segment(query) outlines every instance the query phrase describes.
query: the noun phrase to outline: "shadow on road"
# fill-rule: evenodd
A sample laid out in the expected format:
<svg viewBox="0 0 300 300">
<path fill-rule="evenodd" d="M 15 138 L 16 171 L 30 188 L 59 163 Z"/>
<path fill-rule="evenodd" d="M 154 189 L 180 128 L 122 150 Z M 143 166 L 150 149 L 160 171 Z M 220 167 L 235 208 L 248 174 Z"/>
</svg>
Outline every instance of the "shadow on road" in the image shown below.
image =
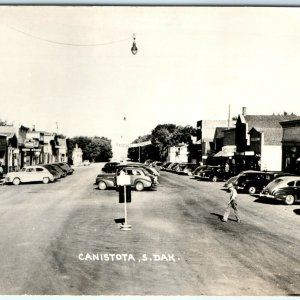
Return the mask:
<svg viewBox="0 0 300 300">
<path fill-rule="evenodd" d="M 215 213 L 209 213 L 212 215 L 217 216 L 220 221 L 223 219 L 223 215 Z M 236 222 L 236 220 L 234 219 L 228 218 L 228 221 L 232 221 Z"/>
<path fill-rule="evenodd" d="M 119 223 L 124 224 L 125 222 L 125 218 L 120 218 L 118 219 L 114 219 L 114 220 L 116 224 L 121 224 Z"/>
<path fill-rule="evenodd" d="M 295 214 L 300 215 L 300 209 L 295 209 L 294 212 Z"/>
<path fill-rule="evenodd" d="M 285 203 L 275 200 L 276 199 L 264 198 L 266 199 L 262 198 L 257 198 L 257 199 L 253 201 L 256 203 L 268 204 L 273 205 L 282 205 Z"/>
</svg>

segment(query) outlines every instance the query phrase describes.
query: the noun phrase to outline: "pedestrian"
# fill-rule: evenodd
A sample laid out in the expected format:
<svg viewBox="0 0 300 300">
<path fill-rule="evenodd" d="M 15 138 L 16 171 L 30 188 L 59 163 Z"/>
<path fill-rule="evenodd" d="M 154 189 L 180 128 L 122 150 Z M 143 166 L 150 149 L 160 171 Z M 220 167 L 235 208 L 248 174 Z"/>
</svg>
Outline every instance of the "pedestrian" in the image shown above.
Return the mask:
<svg viewBox="0 0 300 300">
<path fill-rule="evenodd" d="M 228 183 L 228 188 L 230 192 L 230 199 L 228 203 L 227 202 L 227 207 L 224 213 L 222 220 L 223 222 L 227 222 L 228 218 L 230 214 L 230 209 L 232 208 L 234 211 L 234 213 L 238 223 L 242 222 L 241 221 L 241 220 L 238 213 L 237 202 L 237 192 L 235 188 L 232 183 Z"/>
<path fill-rule="evenodd" d="M 226 163 L 224 169 L 224 181 L 229 179 L 230 175 L 229 176 L 230 172 L 230 167 L 228 163 Z"/>
<path fill-rule="evenodd" d="M 3 170 L 2 163 L 0 163 L 0 179 L 4 178 L 3 177 Z"/>
</svg>

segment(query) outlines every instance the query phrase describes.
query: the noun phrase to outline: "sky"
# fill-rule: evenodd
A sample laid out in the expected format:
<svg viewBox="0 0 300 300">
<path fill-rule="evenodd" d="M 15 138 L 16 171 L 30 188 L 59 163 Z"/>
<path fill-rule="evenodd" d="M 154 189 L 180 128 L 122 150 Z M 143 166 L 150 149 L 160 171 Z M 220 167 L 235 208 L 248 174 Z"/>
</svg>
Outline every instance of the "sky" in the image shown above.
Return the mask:
<svg viewBox="0 0 300 300">
<path fill-rule="evenodd" d="M 184 126 L 189 125 L 195 127 L 198 120 L 227 119 L 230 105 L 231 116 L 235 116 L 242 112 L 242 107 L 247 107 L 247 114 L 294 113 L 300 115 L 299 97 L 300 93 L 300 8 L 266 7 L 162 7 L 72 6 L 0 6 L 0 118 L 16 125 L 35 126 L 36 130 L 62 133 L 68 137 L 83 135 L 90 136 L 103 136 L 119 142 L 129 142 L 140 136 L 148 134 L 159 124 L 171 123 Z M 133 40 L 135 34 L 138 52 L 135 56 L 130 51 Z"/>
</svg>

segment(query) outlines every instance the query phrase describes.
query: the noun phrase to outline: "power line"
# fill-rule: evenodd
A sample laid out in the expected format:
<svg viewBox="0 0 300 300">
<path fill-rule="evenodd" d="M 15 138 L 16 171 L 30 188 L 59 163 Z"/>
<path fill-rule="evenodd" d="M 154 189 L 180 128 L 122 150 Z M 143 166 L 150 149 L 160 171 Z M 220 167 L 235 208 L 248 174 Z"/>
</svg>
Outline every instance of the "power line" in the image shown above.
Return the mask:
<svg viewBox="0 0 300 300">
<path fill-rule="evenodd" d="M 102 46 L 118 43 L 120 43 L 126 41 L 130 39 L 129 37 L 125 39 L 119 40 L 109 41 L 111 42 L 99 43 L 87 44 L 71 43 L 61 42 L 48 39 L 42 37 L 36 36 L 32 34 L 21 30 L 16 28 L 9 25 L 7 25 L 5 26 L 9 28 L 12 30 L 22 34 L 29 37 L 46 42 L 54 44 L 62 45 L 67 46 L 87 47 Z"/>
</svg>

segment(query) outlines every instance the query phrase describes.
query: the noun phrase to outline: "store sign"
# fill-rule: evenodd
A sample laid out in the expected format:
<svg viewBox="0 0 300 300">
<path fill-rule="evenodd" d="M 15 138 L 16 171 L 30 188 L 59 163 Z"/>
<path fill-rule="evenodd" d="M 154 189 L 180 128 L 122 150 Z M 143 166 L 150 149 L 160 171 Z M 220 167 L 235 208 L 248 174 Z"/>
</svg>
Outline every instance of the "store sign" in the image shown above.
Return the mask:
<svg viewBox="0 0 300 300">
<path fill-rule="evenodd" d="M 25 140 L 24 145 L 26 148 L 35 148 L 39 146 L 39 145 L 38 141 L 32 140 Z"/>
</svg>

